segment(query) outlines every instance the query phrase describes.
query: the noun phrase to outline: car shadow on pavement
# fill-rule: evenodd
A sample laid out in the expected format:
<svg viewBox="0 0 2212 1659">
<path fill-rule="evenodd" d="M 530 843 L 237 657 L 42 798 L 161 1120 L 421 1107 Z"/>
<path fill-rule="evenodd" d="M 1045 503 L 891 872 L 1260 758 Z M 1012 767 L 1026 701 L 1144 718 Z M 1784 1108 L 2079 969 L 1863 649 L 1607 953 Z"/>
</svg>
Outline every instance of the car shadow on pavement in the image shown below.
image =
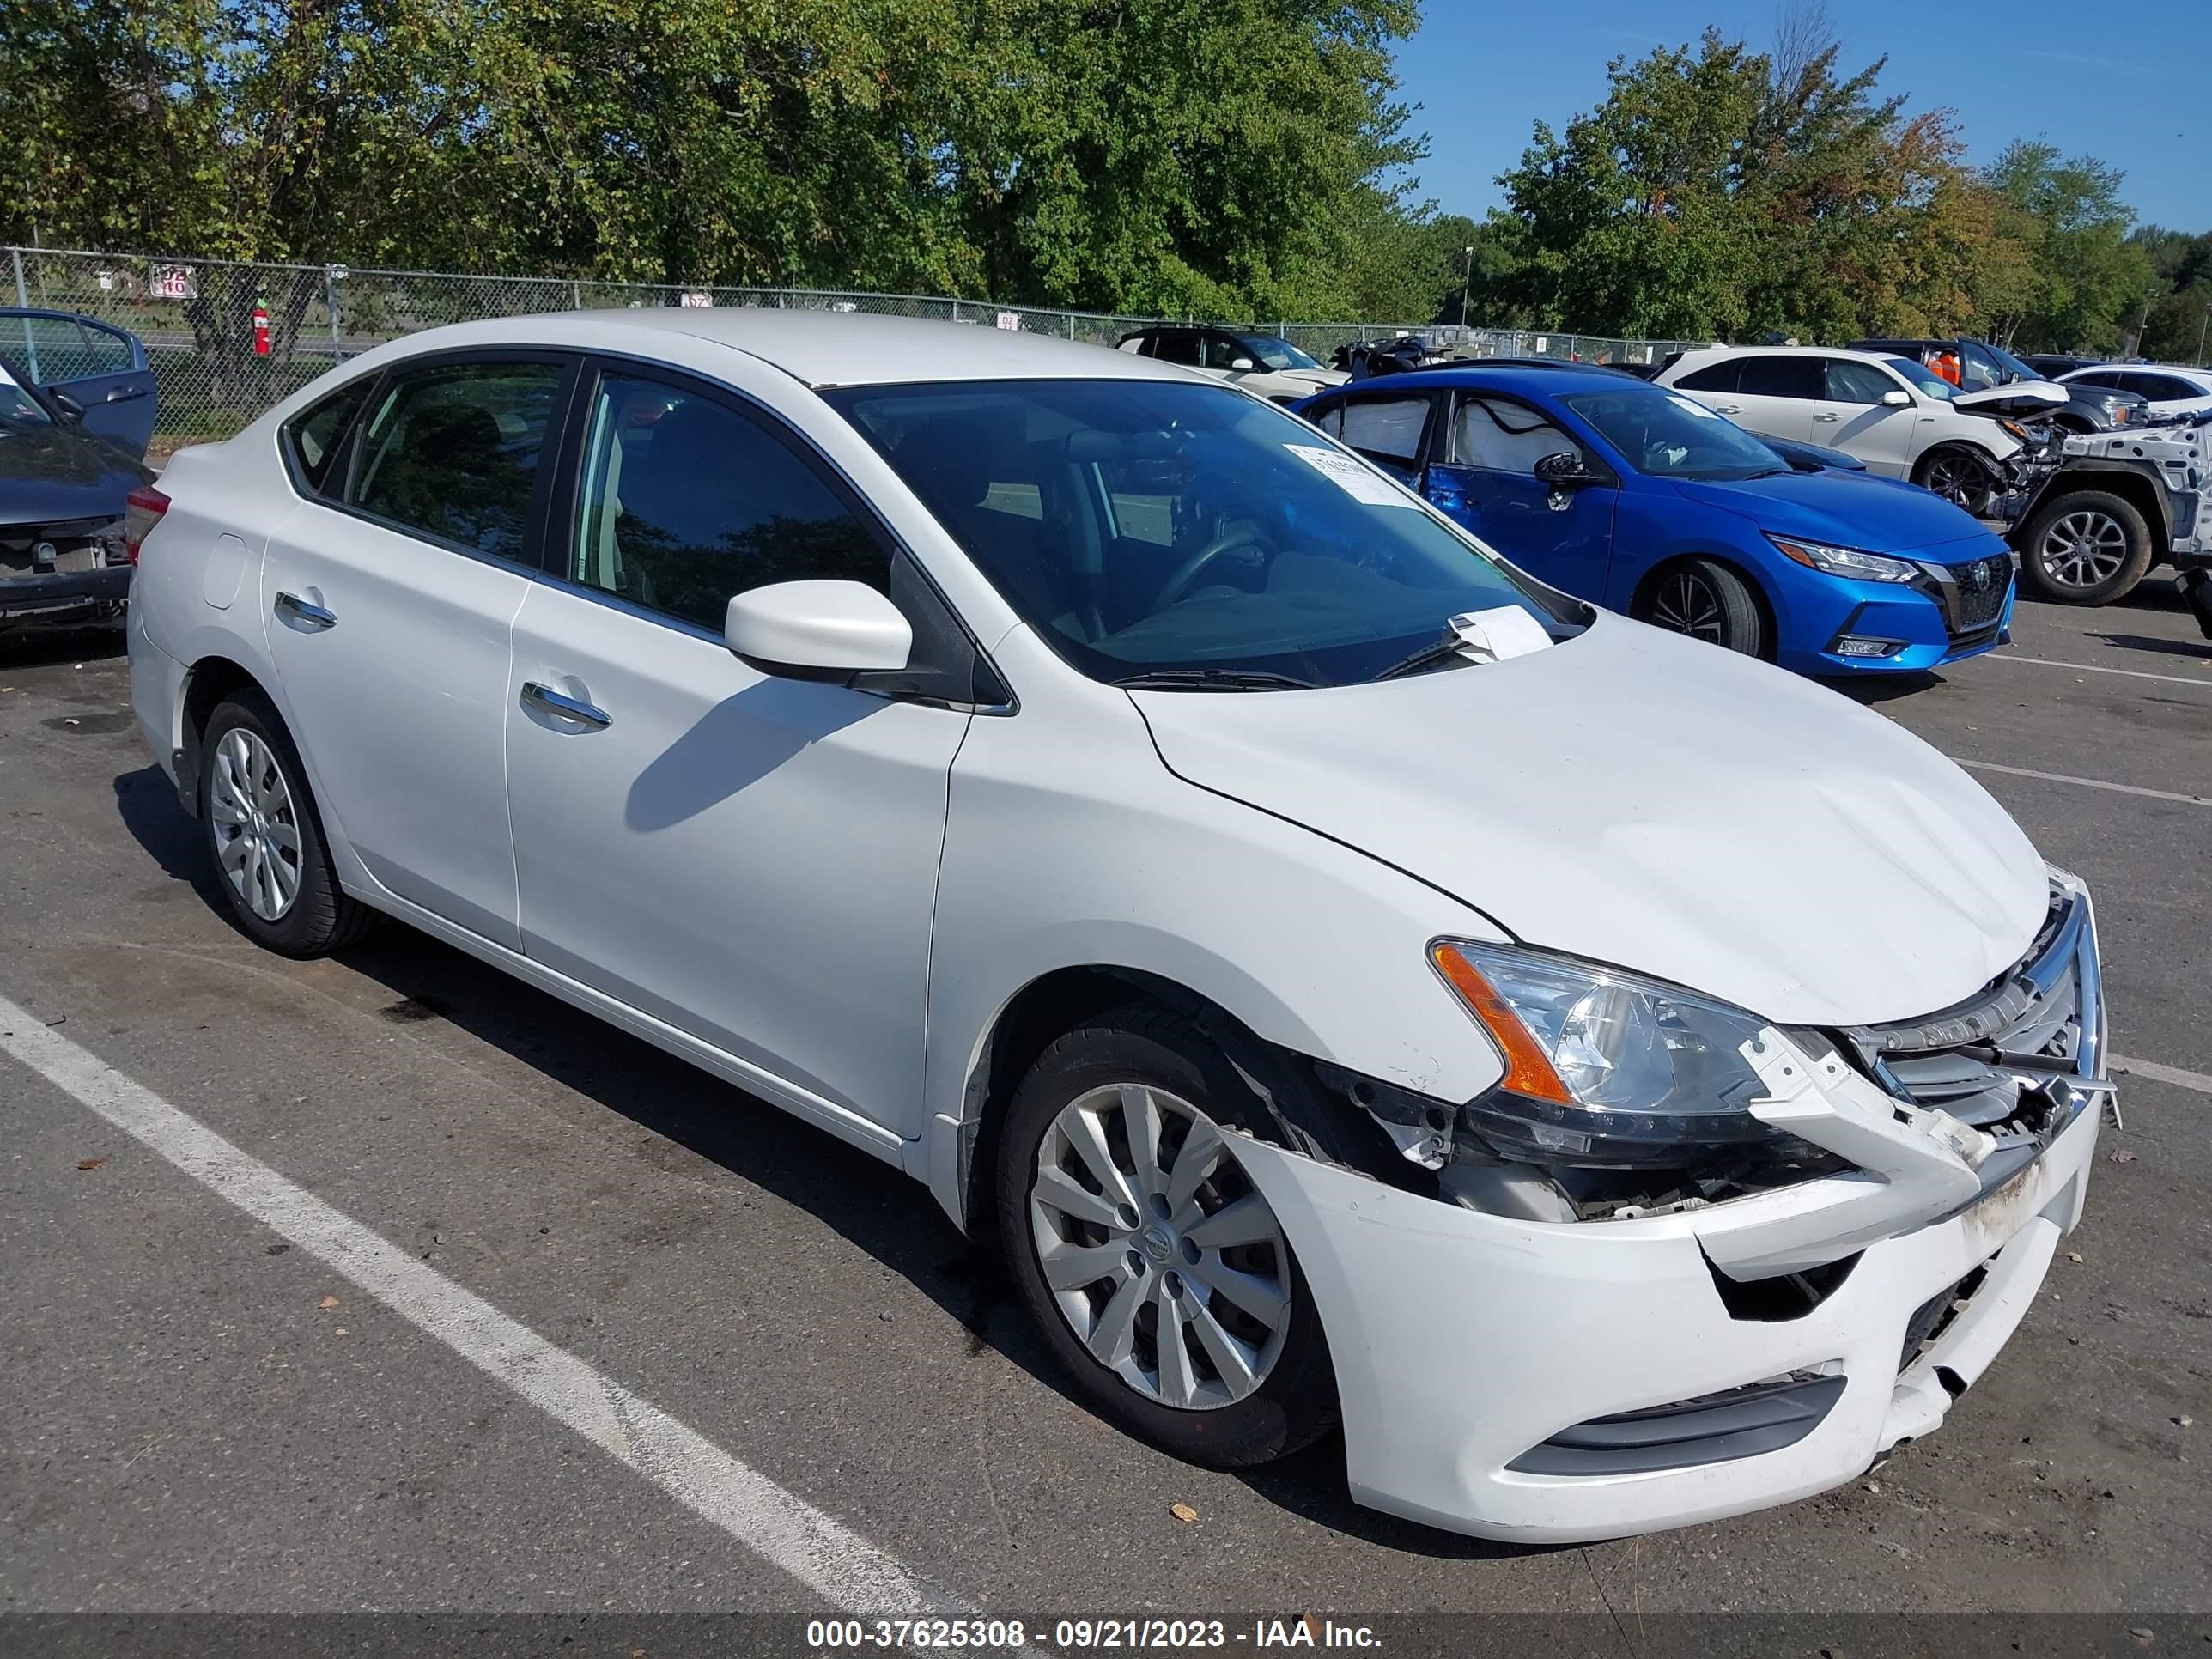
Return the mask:
<svg viewBox="0 0 2212 1659">
<path fill-rule="evenodd" d="M 2153 653 L 2200 659 L 2212 659 L 2212 640 L 2170 640 L 2145 635 L 2116 632 L 2100 632 L 2094 636 L 2116 647 Z"/>
<path fill-rule="evenodd" d="M 1932 672 L 1886 673 L 1878 678 L 1822 678 L 1820 683 L 1850 699 L 1868 706 L 1919 694 L 1930 689 L 1948 684 L 1944 677 Z"/>
</svg>

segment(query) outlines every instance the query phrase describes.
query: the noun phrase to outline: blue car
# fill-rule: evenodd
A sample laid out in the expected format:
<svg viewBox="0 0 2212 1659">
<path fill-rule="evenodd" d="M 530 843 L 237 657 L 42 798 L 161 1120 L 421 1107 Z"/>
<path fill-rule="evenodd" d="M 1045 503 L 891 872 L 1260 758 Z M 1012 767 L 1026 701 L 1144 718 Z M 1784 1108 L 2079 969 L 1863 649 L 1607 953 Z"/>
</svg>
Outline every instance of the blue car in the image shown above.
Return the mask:
<svg viewBox="0 0 2212 1659">
<path fill-rule="evenodd" d="M 1514 563 L 1561 589 L 1608 608 L 1809 674 L 1922 671 L 1988 651 L 2008 638 L 2015 563 L 2008 544 L 1964 511 L 1917 485 L 1870 473 L 1823 465 L 1802 447 L 1772 447 L 1687 398 L 1608 368 L 1564 364 L 1457 368 L 1381 377 L 1308 398 L 1296 410 L 1409 484 Z"/>
</svg>

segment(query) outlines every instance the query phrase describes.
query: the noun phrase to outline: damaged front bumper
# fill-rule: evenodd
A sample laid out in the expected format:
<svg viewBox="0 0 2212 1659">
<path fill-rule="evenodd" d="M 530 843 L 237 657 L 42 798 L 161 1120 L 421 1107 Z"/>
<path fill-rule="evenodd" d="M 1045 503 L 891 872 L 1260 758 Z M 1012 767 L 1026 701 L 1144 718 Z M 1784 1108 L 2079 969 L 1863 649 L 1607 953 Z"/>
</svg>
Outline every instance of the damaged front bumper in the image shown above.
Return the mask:
<svg viewBox="0 0 2212 1659">
<path fill-rule="evenodd" d="M 1901 1054 L 1917 1036 L 1976 1042 L 2057 1010 L 2078 1036 L 2057 1042 L 2062 1061 L 1999 1062 L 2015 1084 L 2011 1109 L 1973 1121 L 1919 1104 L 1924 1091 L 1875 1065 L 1893 1094 L 1833 1054 L 1813 1055 L 1771 1029 L 1750 1058 L 1769 1089 L 1753 1114 L 1851 1162 L 1854 1170 L 1716 1204 L 1607 1221 L 1534 1221 L 1443 1202 L 1279 1147 L 1240 1138 L 1237 1152 L 1299 1259 L 1331 1346 L 1343 1411 L 1349 1485 L 1358 1502 L 1453 1530 L 1504 1540 L 1569 1543 L 1731 1516 L 1847 1482 L 1895 1443 L 1929 1432 L 2018 1326 L 2063 1235 L 2078 1221 L 2110 1082 L 2102 1075 L 2102 1013 L 2087 894 L 2075 890 L 2011 986 L 1905 1033 L 1881 1033 Z M 2021 1015 L 2017 984 L 2033 991 L 2036 1008 Z"/>
</svg>

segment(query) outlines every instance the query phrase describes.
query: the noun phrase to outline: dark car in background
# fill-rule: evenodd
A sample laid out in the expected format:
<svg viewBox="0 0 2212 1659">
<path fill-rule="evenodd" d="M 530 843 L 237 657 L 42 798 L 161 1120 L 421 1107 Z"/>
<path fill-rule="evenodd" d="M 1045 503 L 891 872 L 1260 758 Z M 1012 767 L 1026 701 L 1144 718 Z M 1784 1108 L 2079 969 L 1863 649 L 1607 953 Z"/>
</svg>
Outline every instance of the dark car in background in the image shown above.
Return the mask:
<svg viewBox="0 0 2212 1659">
<path fill-rule="evenodd" d="M 32 628 L 94 623 L 119 614 L 128 596 L 133 555 L 125 527 L 131 495 L 155 476 L 137 454 L 91 426 L 91 411 L 71 393 L 50 392 L 29 382 L 28 374 L 0 354 L 0 640 Z"/>
<path fill-rule="evenodd" d="M 1974 392 L 2016 383 L 2053 380 L 2030 363 L 1990 343 L 1962 338 L 1942 339 L 1875 338 L 1854 341 L 1850 349 L 1910 358 L 1931 369 L 1965 392 Z M 2148 401 L 2142 397 L 2113 388 L 2069 384 L 2060 387 L 2069 394 L 2069 402 L 2045 418 L 2067 433 L 2094 433 L 2142 422 Z"/>
<path fill-rule="evenodd" d="M 2065 354 L 2024 354 L 2021 360 L 2039 374 L 2055 380 L 2061 375 L 2082 368 L 2098 367 L 2109 360 L 2100 356 Z"/>
<path fill-rule="evenodd" d="M 61 311 L 0 307 L 0 358 L 11 365 L 15 378 L 78 409 L 82 431 L 106 439 L 135 459 L 143 457 L 155 429 L 157 410 L 155 380 L 142 341 L 126 331 L 88 317 Z"/>
</svg>

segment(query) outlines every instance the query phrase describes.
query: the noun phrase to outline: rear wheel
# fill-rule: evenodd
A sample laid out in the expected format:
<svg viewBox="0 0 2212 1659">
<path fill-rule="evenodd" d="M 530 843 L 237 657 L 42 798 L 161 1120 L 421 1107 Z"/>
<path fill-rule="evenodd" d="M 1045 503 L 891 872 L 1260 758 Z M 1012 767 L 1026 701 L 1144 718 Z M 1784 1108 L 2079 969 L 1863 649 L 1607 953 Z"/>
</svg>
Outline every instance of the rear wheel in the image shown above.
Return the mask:
<svg viewBox="0 0 2212 1659">
<path fill-rule="evenodd" d="M 1274 1213 L 1243 1172 L 1222 1126 L 1262 1133 L 1267 1115 L 1235 1067 L 1186 1020 L 1153 1010 L 1129 1007 L 1059 1038 L 1042 1054 L 1008 1107 L 997 1171 L 1000 1233 L 1019 1297 L 1080 1393 L 1103 1415 L 1182 1457 L 1219 1468 L 1253 1466 L 1293 1451 L 1330 1430 L 1337 1418 L 1335 1387 L 1316 1309 Z"/>
<path fill-rule="evenodd" d="M 368 929 L 375 914 L 343 895 L 337 883 L 299 754 L 274 708 L 259 691 L 236 691 L 214 709 L 201 736 L 199 803 L 203 832 L 231 913 L 243 931 L 267 947 L 294 957 L 321 955 L 351 943 Z"/>
<path fill-rule="evenodd" d="M 1772 644 L 1765 616 L 1750 584 L 1736 572 L 1715 560 L 1690 560 L 1662 574 L 1639 603 L 1635 612 L 1640 620 L 1746 654 L 1764 657 L 1771 655 Z"/>
<path fill-rule="evenodd" d="M 2021 574 L 2024 583 L 2040 598 L 2073 605 L 2100 605 L 2118 600 L 2136 586 L 2153 563 L 2154 551 L 2149 526 L 2138 509 L 2123 497 L 2103 491 L 2075 491 L 2046 502 L 2032 518 L 2022 538 Z"/>
<path fill-rule="evenodd" d="M 1964 447 L 1956 446 L 1933 450 L 1917 464 L 1912 480 L 1978 517 L 1986 511 L 1996 495 L 1999 482 L 1996 470 L 1984 455 Z"/>
</svg>

